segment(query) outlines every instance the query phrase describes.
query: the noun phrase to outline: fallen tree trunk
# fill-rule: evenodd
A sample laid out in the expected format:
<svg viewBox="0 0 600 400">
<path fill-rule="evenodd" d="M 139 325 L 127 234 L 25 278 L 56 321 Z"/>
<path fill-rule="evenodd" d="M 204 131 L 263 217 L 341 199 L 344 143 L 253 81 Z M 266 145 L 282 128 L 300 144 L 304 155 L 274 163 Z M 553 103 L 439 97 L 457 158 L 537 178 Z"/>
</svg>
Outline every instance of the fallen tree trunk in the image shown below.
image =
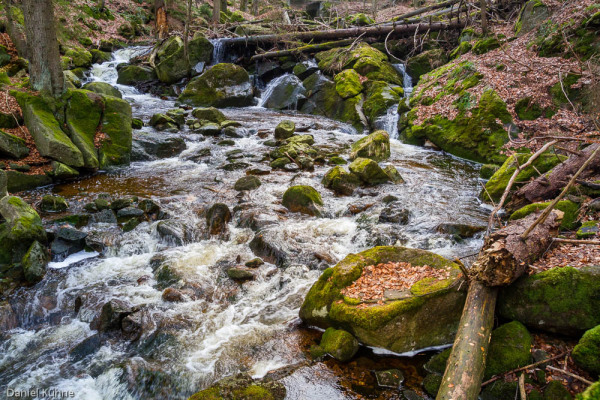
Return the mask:
<svg viewBox="0 0 600 400">
<path fill-rule="evenodd" d="M 370 37 L 383 37 L 393 33 L 400 37 L 405 36 L 411 36 L 420 32 L 424 33 L 428 31 L 432 32 L 437 31 L 460 29 L 464 28 L 465 22 L 453 22 L 451 23 L 438 23 L 414 24 L 390 26 L 360 27 L 334 30 L 312 31 L 277 34 L 260 35 L 234 38 L 223 39 L 222 42 L 225 46 L 240 46 L 250 44 L 258 44 L 273 43 L 289 41 L 328 41 L 339 40 L 347 38 Z"/>
<path fill-rule="evenodd" d="M 524 272 L 527 265 L 541 255 L 557 234 L 563 213 L 554 209 L 544 222 L 537 225 L 525 241 L 520 237 L 538 217 L 539 213 L 533 214 L 506 227 L 488 236 L 481 251 L 470 272 L 470 284 L 466 301 L 455 340 L 436 400 L 474 400 L 478 397 L 485 369 L 485 364 L 493 323 L 495 305 L 498 291 L 497 286 L 510 284 Z"/>
<path fill-rule="evenodd" d="M 582 151 L 577 155 L 573 155 L 567 160 L 553 169 L 547 174 L 541 176 L 521 188 L 512 196 L 511 200 L 507 205 L 507 209 L 513 211 L 531 203 L 548 200 L 556 197 L 575 173 L 581 167 L 600 144 L 594 143 Z M 586 170 L 580 175 L 579 179 L 584 179 L 600 171 L 600 156 L 596 156 L 591 162 Z"/>
<path fill-rule="evenodd" d="M 448 0 L 443 2 L 424 7 L 401 15 L 394 18 L 395 21 L 389 22 L 384 23 L 384 25 L 389 25 L 394 23 L 398 21 L 404 20 L 414 16 L 420 15 L 430 11 L 450 6 L 460 2 L 462 0 Z"/>
<path fill-rule="evenodd" d="M 276 58 L 293 55 L 297 55 L 305 53 L 314 53 L 322 51 L 329 50 L 334 48 L 346 46 L 352 44 L 356 39 L 347 39 L 342 41 L 328 42 L 319 44 L 302 46 L 292 49 L 277 51 L 273 51 L 255 55 L 251 57 L 250 61 L 256 61 L 271 58 Z"/>
</svg>

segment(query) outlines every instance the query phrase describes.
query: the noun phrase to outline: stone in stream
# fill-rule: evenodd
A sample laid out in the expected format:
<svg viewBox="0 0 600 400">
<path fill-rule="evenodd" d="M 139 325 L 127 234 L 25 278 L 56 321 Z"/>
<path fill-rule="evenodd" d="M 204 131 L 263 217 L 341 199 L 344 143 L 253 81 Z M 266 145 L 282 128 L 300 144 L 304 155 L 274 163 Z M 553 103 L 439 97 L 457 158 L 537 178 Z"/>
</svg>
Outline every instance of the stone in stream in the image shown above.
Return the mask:
<svg viewBox="0 0 600 400">
<path fill-rule="evenodd" d="M 381 347 L 398 353 L 452 343 L 458 326 L 466 296 L 466 288 L 460 284 L 462 277 L 459 266 L 433 253 L 422 250 L 400 247 L 384 246 L 370 249 L 357 254 L 351 254 L 332 268 L 326 269 L 308 293 L 300 310 L 300 316 L 305 323 L 322 328 L 334 327 L 346 330 L 354 335 L 360 343 L 370 346 Z M 389 300 L 381 304 L 373 304 L 365 308 L 361 307 L 362 300 L 342 295 L 341 291 L 360 277 L 365 267 L 390 262 L 404 262 L 416 266 L 427 265 L 433 268 L 446 270 L 449 277 L 441 279 L 424 278 L 410 286 L 411 297 L 395 300 Z"/>
<path fill-rule="evenodd" d="M 330 327 L 323 334 L 320 343 L 320 347 L 327 353 L 339 361 L 344 362 L 350 361 L 359 349 L 359 343 L 353 335 L 343 330 L 337 330 Z"/>
<path fill-rule="evenodd" d="M 293 75 L 289 74 L 277 78 L 270 83 L 270 90 L 263 93 L 263 96 L 269 96 L 264 101 L 264 106 L 267 108 L 277 109 L 281 110 L 291 108 L 296 108 L 296 106 L 300 100 L 305 98 L 306 89 L 304 88 L 300 79 Z"/>
<path fill-rule="evenodd" d="M 161 131 L 177 132 L 179 129 L 179 127 L 175 120 L 165 114 L 159 113 L 153 115 L 148 124 L 156 129 L 156 130 Z"/>
<path fill-rule="evenodd" d="M 391 179 L 378 164 L 374 161 L 370 159 L 362 158 L 356 158 L 348 167 L 350 171 L 354 174 L 366 185 L 375 185 L 389 182 Z"/>
<path fill-rule="evenodd" d="M 114 200 L 110 203 L 110 208 L 113 210 L 118 211 L 124 208 L 131 206 L 133 203 L 133 199 L 128 197 L 129 198 L 121 198 Z"/>
<path fill-rule="evenodd" d="M 18 325 L 17 317 L 12 307 L 8 301 L 2 301 L 0 304 L 0 333 L 16 328 Z"/>
<path fill-rule="evenodd" d="M 188 76 L 188 69 L 184 53 L 184 41 L 178 36 L 174 35 L 159 44 L 152 50 L 156 57 L 154 62 L 156 74 L 161 82 L 171 84 L 175 83 Z M 192 68 L 201 62 L 207 63 L 211 60 L 213 49 L 212 43 L 201 34 L 196 33 L 193 38 L 189 42 L 189 60 Z"/>
<path fill-rule="evenodd" d="M 304 61 L 299 63 L 293 68 L 293 72 L 299 79 L 303 80 L 307 78 L 311 75 L 319 70 L 317 66 L 314 62 L 310 61 Z"/>
<path fill-rule="evenodd" d="M 227 230 L 227 225 L 231 220 L 232 216 L 228 206 L 222 203 L 217 203 L 209 208 L 206 214 L 206 220 L 208 231 L 210 235 L 223 235 Z"/>
<path fill-rule="evenodd" d="M 148 199 L 143 199 L 145 200 L 141 200 L 138 204 L 138 208 L 141 209 L 144 213 L 149 214 L 154 214 L 159 212 L 160 211 L 160 207 L 157 203 L 152 200 Z"/>
<path fill-rule="evenodd" d="M 296 127 L 294 121 L 285 120 L 280 122 L 275 129 L 274 134 L 275 139 L 280 140 L 291 138 L 294 134 Z"/>
<path fill-rule="evenodd" d="M 232 279 L 241 281 L 252 280 L 256 278 L 255 272 L 251 268 L 240 266 L 235 266 L 227 269 L 227 275 Z"/>
<path fill-rule="evenodd" d="M 69 357 L 72 362 L 77 362 L 94 353 L 101 347 L 102 342 L 100 334 L 96 333 L 80 342 L 69 351 Z"/>
<path fill-rule="evenodd" d="M 436 231 L 442 233 L 452 235 L 464 239 L 473 237 L 476 234 L 485 230 L 487 226 L 479 225 L 474 225 L 458 223 L 443 223 L 436 226 Z"/>
<path fill-rule="evenodd" d="M 185 300 L 183 293 L 181 291 L 174 288 L 169 287 L 164 290 L 162 295 L 162 299 L 165 301 L 170 302 L 181 302 Z"/>
<path fill-rule="evenodd" d="M 278 381 L 266 379 L 262 380 L 256 380 L 244 373 L 222 379 L 210 387 L 199 392 L 191 396 L 188 400 L 232 399 L 265 400 L 283 400 L 286 396 L 286 390 L 284 385 Z"/>
<path fill-rule="evenodd" d="M 157 224 L 157 231 L 161 238 L 166 239 L 174 243 L 178 246 L 182 246 L 189 238 L 189 234 L 187 229 L 185 225 L 179 221 L 173 220 L 165 220 L 167 221 L 162 221 Z"/>
<path fill-rule="evenodd" d="M 362 92 L 363 88 L 361 81 L 361 77 L 356 71 L 352 69 L 348 69 L 338 73 L 335 77 L 336 90 L 342 99 L 345 99 L 356 96 Z"/>
<path fill-rule="evenodd" d="M 112 299 L 103 305 L 99 315 L 92 322 L 91 326 L 99 332 L 104 332 L 121 329 L 121 323 L 125 317 L 134 313 L 137 309 L 127 302 L 119 299 Z"/>
<path fill-rule="evenodd" d="M 261 181 L 253 175 L 247 175 L 237 180 L 233 188 L 238 191 L 249 191 L 257 189 L 261 186 Z"/>
<path fill-rule="evenodd" d="M 117 84 L 135 86 L 139 84 L 158 80 L 157 79 L 157 75 L 151 67 L 139 65 L 119 65 L 117 68 L 118 76 L 117 80 Z"/>
<path fill-rule="evenodd" d="M 246 262 L 245 265 L 246 267 L 253 268 L 257 268 L 264 264 L 264 261 L 260 258 L 255 258 L 251 260 Z"/>
<path fill-rule="evenodd" d="M 379 371 L 375 371 L 377 382 L 379 387 L 383 387 L 390 388 L 399 389 L 401 385 L 404 381 L 404 376 L 401 370 L 397 369 L 389 369 L 391 370 Z"/>
<path fill-rule="evenodd" d="M 53 161 L 51 165 L 52 165 L 52 171 L 47 174 L 51 175 L 54 180 L 69 180 L 77 177 L 80 175 L 77 170 L 68 166 L 57 161 Z"/>
<path fill-rule="evenodd" d="M 168 158 L 176 156 L 183 152 L 187 147 L 183 138 L 179 137 L 171 137 L 160 133 L 152 132 L 135 132 L 133 140 L 133 145 L 131 157 L 132 161 L 151 161 L 149 160 Z"/>
<path fill-rule="evenodd" d="M 47 241 L 46 233 L 43 227 L 41 219 L 36 211 L 19 197 L 11 196 L 5 196 L 0 201 L 0 214 L 3 218 L 5 222 L 0 223 L 0 264 L 5 264 L 18 263 L 29 249 L 33 242 L 37 241 L 43 243 Z"/>
<path fill-rule="evenodd" d="M 202 108 L 197 108 L 193 109 L 192 114 L 196 119 L 201 120 L 212 122 L 220 125 L 228 119 L 221 111 L 214 107 L 208 107 L 204 108 L 200 107 Z"/>
<path fill-rule="evenodd" d="M 283 196 L 282 202 L 283 206 L 293 212 L 298 212 L 312 216 L 321 216 L 321 211 L 320 207 L 324 205 L 320 193 L 310 186 L 304 185 L 296 185 L 298 186 L 293 186 L 287 189 Z"/>
<path fill-rule="evenodd" d="M 68 226 L 62 226 L 57 230 L 55 239 L 51 245 L 52 257 L 53 261 L 62 261 L 70 255 L 81 251 L 85 248 L 86 242 L 85 240 L 88 235 L 87 233 Z"/>
<path fill-rule="evenodd" d="M 206 123 L 195 129 L 194 130 L 195 133 L 199 133 L 205 136 L 219 136 L 222 132 L 222 130 L 219 124 L 215 123 Z"/>
<path fill-rule="evenodd" d="M 390 157 L 390 147 L 389 134 L 385 131 L 379 130 L 359 140 L 352 145 L 351 150 L 350 159 L 354 160 L 359 157 L 371 159 L 375 161 L 384 161 Z"/>
<path fill-rule="evenodd" d="M 325 187 L 333 190 L 337 195 L 351 195 L 360 184 L 360 179 L 355 175 L 348 172 L 341 166 L 336 166 L 329 170 L 323 178 L 322 183 Z"/>
<path fill-rule="evenodd" d="M 109 209 L 105 209 L 105 210 L 100 211 L 91 215 L 90 219 L 90 223 L 116 224 L 117 223 L 117 219 L 113 211 Z"/>
<path fill-rule="evenodd" d="M 36 283 L 40 281 L 45 274 L 47 265 L 49 261 L 48 252 L 45 246 L 44 246 L 37 241 L 34 241 L 25 255 L 22 260 L 22 266 L 25 279 L 30 283 Z"/>
<path fill-rule="evenodd" d="M 46 195 L 42 197 L 40 205 L 40 210 L 47 213 L 58 212 L 62 212 L 68 210 L 68 205 L 65 199 L 61 196 Z"/>
<path fill-rule="evenodd" d="M 107 96 L 111 96 L 119 98 L 123 98 L 121 92 L 116 88 L 109 84 L 105 82 L 89 82 L 83 86 L 83 89 Z"/>
<path fill-rule="evenodd" d="M 381 212 L 378 219 L 379 223 L 391 223 L 404 225 L 408 224 L 410 216 L 410 211 L 399 207 L 401 205 L 397 202 L 392 202 L 387 205 Z"/>
<path fill-rule="evenodd" d="M 121 209 L 117 211 L 117 217 L 120 218 L 129 218 L 134 217 L 139 218 L 143 216 L 144 215 L 144 211 L 139 208 L 130 206 Z"/>
<path fill-rule="evenodd" d="M 260 257 L 264 260 L 279 267 L 283 267 L 288 265 L 289 258 L 288 255 L 278 242 L 277 239 L 277 235 L 269 230 L 262 230 L 257 233 L 249 244 L 250 248 L 256 256 Z M 266 221 L 265 226 L 272 225 L 272 221 Z"/>
</svg>

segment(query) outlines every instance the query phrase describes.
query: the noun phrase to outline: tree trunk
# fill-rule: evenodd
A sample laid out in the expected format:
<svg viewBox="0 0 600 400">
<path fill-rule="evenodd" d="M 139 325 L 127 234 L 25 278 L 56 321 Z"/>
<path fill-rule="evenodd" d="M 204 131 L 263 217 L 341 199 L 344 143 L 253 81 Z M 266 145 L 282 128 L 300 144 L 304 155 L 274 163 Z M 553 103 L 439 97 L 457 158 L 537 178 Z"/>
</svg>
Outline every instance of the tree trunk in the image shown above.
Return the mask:
<svg viewBox="0 0 600 400">
<path fill-rule="evenodd" d="M 187 8 L 185 25 L 184 32 L 184 57 L 186 64 L 187 74 L 189 75 L 191 71 L 191 66 L 189 50 L 189 33 L 191 21 L 192 0 L 187 0 Z"/>
<path fill-rule="evenodd" d="M 12 0 L 3 0 L 4 8 L 6 10 L 7 22 L 7 32 L 12 41 L 16 48 L 19 55 L 24 58 L 28 58 L 28 50 L 27 43 L 24 30 L 24 27 L 19 24 L 15 21 L 13 17 L 14 9 L 17 7 L 12 4 Z"/>
<path fill-rule="evenodd" d="M 58 41 L 56 34 L 53 5 L 51 0 L 23 0 L 23 12 L 28 45 L 29 65 L 29 69 L 31 85 L 34 90 L 50 93 L 55 96 L 60 96 L 64 91 L 64 78 L 61 64 Z"/>
<path fill-rule="evenodd" d="M 228 7 L 227 0 L 221 0 L 221 12 L 222 12 L 226 13 L 228 9 Z"/>
<path fill-rule="evenodd" d="M 252 14 L 255 15 L 255 16 L 259 14 L 259 12 L 260 0 L 253 0 L 252 5 Z"/>
<path fill-rule="evenodd" d="M 248 0 L 240 0 L 240 11 L 245 12 L 247 11 L 247 6 Z"/>
<path fill-rule="evenodd" d="M 163 0 L 154 0 L 155 22 L 155 34 L 159 40 L 163 39 L 167 36 L 168 32 L 168 20 L 165 1 Z"/>
<path fill-rule="evenodd" d="M 220 23 L 221 5 L 221 0 L 213 0 L 213 22 L 218 23 L 216 24 Z"/>
<path fill-rule="evenodd" d="M 513 223 L 487 237 L 483 247 L 469 274 L 471 282 L 455 340 L 436 400 L 476 400 L 480 391 L 486 362 L 488 346 L 491 336 L 497 292 L 497 288 L 488 285 L 506 285 L 514 281 L 524 272 L 527 265 L 541 255 L 557 234 L 563 213 L 554 209 L 551 214 L 544 222 L 537 225 L 531 234 L 524 240 L 519 238 L 537 218 L 540 213 L 536 213 Z M 500 272 L 493 271 L 500 267 Z"/>
<path fill-rule="evenodd" d="M 98 6 L 100 11 L 103 11 L 105 7 L 105 0 L 99 0 L 99 2 Z"/>
<path fill-rule="evenodd" d="M 555 198 L 577 170 L 580 168 L 600 144 L 595 143 L 587 147 L 578 155 L 573 155 L 567 160 L 554 168 L 548 173 L 541 176 L 521 188 L 512 196 L 511 200 L 507 205 L 507 209 L 512 210 L 516 210 L 528 204 Z M 600 157 L 595 157 L 585 171 L 580 175 L 579 179 L 584 179 L 600 172 Z"/>
<path fill-rule="evenodd" d="M 266 59 L 283 57 L 293 55 L 295 56 L 306 53 L 314 53 L 340 47 L 351 45 L 356 39 L 346 39 L 346 40 L 303 46 L 297 48 L 286 50 L 277 51 L 273 51 L 255 55 L 251 57 L 250 61 L 256 61 Z"/>
<path fill-rule="evenodd" d="M 487 36 L 488 32 L 487 8 L 486 0 L 480 0 L 481 15 L 481 19 L 482 31 L 484 36 Z"/>
</svg>

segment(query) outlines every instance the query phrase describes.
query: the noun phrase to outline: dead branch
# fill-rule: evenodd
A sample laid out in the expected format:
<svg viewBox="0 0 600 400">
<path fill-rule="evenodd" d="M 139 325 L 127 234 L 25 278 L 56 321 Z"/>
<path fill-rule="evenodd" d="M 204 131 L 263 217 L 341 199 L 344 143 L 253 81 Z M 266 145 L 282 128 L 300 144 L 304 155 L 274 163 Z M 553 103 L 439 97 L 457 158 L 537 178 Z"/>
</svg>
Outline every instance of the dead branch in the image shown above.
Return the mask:
<svg viewBox="0 0 600 400">
<path fill-rule="evenodd" d="M 508 371 L 499 375 L 497 375 L 486 381 L 482 383 L 482 387 L 501 379 L 508 375 L 514 374 L 523 371 L 530 369 L 557 359 L 562 357 L 568 354 L 568 352 L 563 352 L 557 355 L 534 363 L 529 365 Z"/>
<path fill-rule="evenodd" d="M 314 53 L 322 51 L 329 50 L 334 48 L 346 46 L 351 44 L 355 41 L 353 39 L 340 40 L 342 41 L 320 43 L 322 44 L 308 45 L 286 50 L 265 52 L 265 53 L 255 55 L 251 57 L 250 61 L 257 61 L 270 58 L 277 58 L 294 55 L 295 56 L 305 53 Z"/>
<path fill-rule="evenodd" d="M 584 240 L 572 239 L 558 238 L 554 238 L 553 240 L 554 242 L 572 244 L 596 245 L 600 245 L 600 240 Z"/>
</svg>

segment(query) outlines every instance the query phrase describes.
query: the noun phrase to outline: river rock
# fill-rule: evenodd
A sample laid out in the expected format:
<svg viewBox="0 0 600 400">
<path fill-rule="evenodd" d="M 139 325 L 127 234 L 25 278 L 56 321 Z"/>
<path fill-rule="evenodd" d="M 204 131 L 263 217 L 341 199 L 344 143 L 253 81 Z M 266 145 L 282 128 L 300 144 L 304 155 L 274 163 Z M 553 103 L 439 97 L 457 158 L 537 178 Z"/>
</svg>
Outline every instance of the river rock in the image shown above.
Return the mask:
<svg viewBox="0 0 600 400">
<path fill-rule="evenodd" d="M 154 63 L 156 74 L 161 82 L 171 84 L 179 81 L 188 75 L 187 64 L 184 55 L 184 44 L 182 39 L 178 36 L 172 36 L 165 41 L 157 45 L 153 52 L 155 59 Z M 208 63 L 212 57 L 213 47 L 212 43 L 198 32 L 189 43 L 189 60 L 192 68 L 201 62 Z"/>
<path fill-rule="evenodd" d="M 26 144 L 24 140 L 16 136 L 12 135 L 0 130 L 0 155 L 9 157 L 15 159 L 21 159 L 25 157 L 29 154 L 29 149 Z"/>
<path fill-rule="evenodd" d="M 600 324 L 600 298 L 596 295 L 600 290 L 600 266 L 588 266 L 577 269 L 570 267 L 559 267 L 521 278 L 510 286 L 500 291 L 497 306 L 497 312 L 502 318 L 519 321 L 532 329 L 574 336 L 579 336 L 586 330 L 590 329 Z"/>
<path fill-rule="evenodd" d="M 268 229 L 263 229 L 257 233 L 249 244 L 249 246 L 253 253 L 264 260 L 279 267 L 284 267 L 288 265 L 289 257 L 287 253 L 278 240 L 276 232 Z M 264 227 L 275 224 L 275 221 L 257 221 L 256 224 L 260 224 Z"/>
<path fill-rule="evenodd" d="M 105 209 L 105 210 L 100 211 L 91 215 L 90 219 L 90 223 L 95 224 L 95 223 L 110 224 L 115 224 L 117 223 L 117 219 L 113 211 L 109 209 Z"/>
<path fill-rule="evenodd" d="M 165 114 L 159 113 L 153 115 L 149 122 L 150 126 L 154 127 L 156 130 L 161 131 L 177 132 L 179 127 L 175 120 Z"/>
<path fill-rule="evenodd" d="M 137 309 L 127 302 L 119 299 L 112 299 L 103 305 L 99 315 L 94 320 L 91 325 L 100 332 L 104 332 L 121 329 L 121 323 L 125 317 L 134 313 Z"/>
<path fill-rule="evenodd" d="M 301 82 L 295 75 L 288 74 L 275 79 L 274 83 L 270 83 L 270 85 L 274 85 L 269 92 L 262 95 L 264 96 L 268 96 L 264 101 L 264 107 L 282 110 L 291 108 L 298 104 L 298 100 L 304 98 L 306 91 Z"/>
<path fill-rule="evenodd" d="M 323 333 L 320 343 L 320 347 L 327 353 L 339 361 L 344 362 L 350 361 L 359 349 L 359 341 L 351 334 L 343 330 L 337 330 L 330 327 Z"/>
<path fill-rule="evenodd" d="M 377 161 L 384 161 L 390 157 L 390 147 L 389 134 L 385 131 L 379 130 L 359 140 L 352 145 L 351 150 L 350 159 L 354 160 L 359 157 L 371 159 Z"/>
<path fill-rule="evenodd" d="M 52 169 L 48 174 L 49 175 L 56 180 L 69 180 L 75 178 L 79 176 L 79 172 L 75 169 L 68 166 L 57 161 L 54 161 L 51 163 Z"/>
<path fill-rule="evenodd" d="M 174 288 L 169 287 L 164 290 L 162 295 L 162 299 L 165 301 L 170 302 L 181 302 L 185 300 L 183 293 L 179 290 Z"/>
<path fill-rule="evenodd" d="M 8 301 L 2 301 L 0 304 L 0 333 L 16 328 L 18 325 L 17 317 L 12 308 L 12 307 Z"/>
<path fill-rule="evenodd" d="M 46 243 L 46 233 L 42 225 L 41 219 L 35 210 L 20 198 L 12 196 L 6 196 L 0 200 L 0 214 L 4 218 L 5 222 L 0 223 L 0 264 L 9 264 L 15 262 L 19 262 L 35 241 Z"/>
<path fill-rule="evenodd" d="M 360 179 L 355 175 L 346 171 L 342 166 L 336 166 L 329 170 L 323 178 L 322 183 L 325 187 L 333 190 L 337 195 L 351 195 L 360 184 Z"/>
<path fill-rule="evenodd" d="M 132 161 L 144 161 L 174 157 L 182 153 L 187 147 L 184 139 L 180 137 L 170 137 L 163 134 L 151 132 L 139 132 L 134 134 L 132 153 Z"/>
<path fill-rule="evenodd" d="M 573 359 L 577 365 L 594 375 L 600 375 L 600 325 L 587 331 L 579 341 L 579 342 L 572 351 L 572 355 Z"/>
<path fill-rule="evenodd" d="M 293 73 L 300 79 L 303 80 L 307 78 L 311 75 L 319 70 L 317 65 L 313 60 L 309 60 L 298 63 L 293 69 Z"/>
<path fill-rule="evenodd" d="M 46 195 L 42 197 L 40 205 L 40 210 L 47 213 L 58 212 L 65 212 L 68 208 L 68 204 L 65 199 L 61 196 L 50 195 Z"/>
<path fill-rule="evenodd" d="M 42 186 L 48 185 L 52 183 L 52 178 L 46 174 L 27 174 L 12 170 L 8 170 L 10 171 L 6 171 L 7 185 L 7 190 L 11 193 L 15 193 L 36 188 Z"/>
<path fill-rule="evenodd" d="M 0 199 L 8 195 L 7 186 L 7 176 L 4 170 L 0 170 Z"/>
<path fill-rule="evenodd" d="M 479 225 L 475 225 L 459 223 L 443 223 L 436 226 L 436 231 L 442 233 L 452 235 L 459 238 L 463 239 L 470 238 L 476 235 L 476 234 L 485 230 L 487 226 Z"/>
<path fill-rule="evenodd" d="M 241 178 L 237 180 L 234 186 L 234 189 L 238 191 L 247 191 L 254 190 L 260 187 L 261 186 L 261 182 L 259 179 L 252 175 L 248 175 Z"/>
<path fill-rule="evenodd" d="M 192 115 L 199 120 L 203 120 L 219 124 L 219 125 L 228 120 L 227 118 L 221 111 L 214 107 L 208 107 L 204 108 L 202 107 L 200 108 L 196 108 L 192 111 Z"/>
<path fill-rule="evenodd" d="M 30 283 L 38 283 L 44 276 L 46 271 L 46 267 L 49 261 L 48 252 L 46 248 L 37 241 L 34 241 L 25 255 L 22 260 L 22 266 L 25 279 Z"/>
<path fill-rule="evenodd" d="M 189 233 L 185 225 L 179 221 L 173 220 L 166 220 L 158 223 L 157 227 L 157 231 L 161 238 L 165 239 L 174 243 L 178 246 L 182 246 L 188 241 L 189 237 Z"/>
<path fill-rule="evenodd" d="M 283 400 L 286 396 L 286 390 L 284 385 L 279 382 L 266 379 L 262 380 L 254 380 L 248 374 L 240 373 L 240 374 L 223 379 L 212 386 L 197 393 L 191 396 L 188 400 L 201 400 L 218 399 L 229 400 L 244 399 Z"/>
<path fill-rule="evenodd" d="M 336 90 L 341 97 L 345 99 L 356 96 L 362 92 L 363 88 L 360 75 L 356 71 L 352 69 L 348 69 L 343 71 L 336 75 L 334 80 L 336 85 Z"/>
<path fill-rule="evenodd" d="M 94 353 L 101 347 L 102 342 L 100 334 L 95 334 L 80 342 L 69 351 L 69 357 L 73 362 L 77 362 Z"/>
<path fill-rule="evenodd" d="M 295 130 L 295 124 L 293 121 L 285 120 L 280 122 L 275 129 L 274 135 L 275 139 L 280 140 L 291 138 L 294 134 Z"/>
<path fill-rule="evenodd" d="M 356 158 L 348 167 L 350 171 L 354 174 L 366 185 L 375 185 L 385 183 L 391 181 L 390 177 L 384 172 L 378 164 L 378 163 L 370 159 L 364 158 Z"/>
<path fill-rule="evenodd" d="M 251 269 L 247 267 L 238 266 L 227 269 L 227 275 L 232 279 L 241 281 L 252 280 L 256 278 L 255 272 Z"/>
<path fill-rule="evenodd" d="M 126 65 L 124 66 L 120 66 L 117 68 L 118 74 L 117 84 L 134 86 L 138 84 L 157 80 L 157 75 L 151 67 L 138 65 Z"/>
<path fill-rule="evenodd" d="M 324 271 L 320 278 L 312 287 L 306 297 L 300 311 L 300 316 L 307 324 L 325 328 L 332 327 L 346 330 L 351 333 L 363 344 L 387 349 L 398 353 L 452 343 L 457 329 L 466 296 L 465 288 L 458 284 L 462 280 L 459 266 L 435 254 L 422 250 L 388 246 L 375 248 L 356 254 L 349 255 L 335 266 Z M 434 268 L 449 268 L 449 278 L 444 280 L 433 280 L 427 277 L 413 285 L 407 293 L 408 297 L 397 300 L 391 300 L 381 305 L 374 304 L 365 308 L 359 307 L 362 301 L 343 296 L 340 292 L 361 276 L 364 267 L 387 262 L 405 262 L 415 265 L 427 265 Z"/>
<path fill-rule="evenodd" d="M 119 98 L 123 98 L 121 92 L 116 88 L 109 84 L 105 82 L 89 82 L 83 86 L 83 90 L 88 90 L 99 94 L 107 96 L 111 96 Z"/>
<path fill-rule="evenodd" d="M 186 88 L 177 100 L 182 103 L 194 106 L 215 107 L 243 107 L 251 105 L 253 101 L 253 92 L 248 73 L 241 67 L 234 64 L 221 63 L 210 68 L 200 76 L 191 80 Z"/>
<path fill-rule="evenodd" d="M 379 223 L 391 223 L 404 225 L 408 224 L 410 216 L 410 211 L 406 209 L 400 208 L 400 204 L 397 202 L 392 202 L 387 205 L 381 212 L 378 219 Z"/>
<path fill-rule="evenodd" d="M 221 235 L 227 232 L 227 225 L 231 220 L 232 216 L 228 206 L 222 203 L 217 203 L 210 207 L 206 214 L 206 221 L 208 229 L 210 235 Z"/>
<path fill-rule="evenodd" d="M 62 261 L 70 255 L 81 251 L 85 248 L 87 233 L 68 226 L 63 226 L 57 230 L 55 239 L 51 245 L 52 257 L 53 261 Z"/>
<path fill-rule="evenodd" d="M 282 202 L 283 206 L 293 212 L 298 212 L 312 216 L 320 216 L 321 214 L 320 206 L 324 206 L 320 193 L 310 186 L 304 185 L 296 185 L 298 186 L 293 186 L 287 189 L 283 196 Z"/>
<path fill-rule="evenodd" d="M 136 207 L 129 206 L 121 209 L 117 211 L 117 217 L 120 218 L 133 218 L 131 217 L 139 218 L 143 216 L 144 215 L 144 211 Z"/>
</svg>

